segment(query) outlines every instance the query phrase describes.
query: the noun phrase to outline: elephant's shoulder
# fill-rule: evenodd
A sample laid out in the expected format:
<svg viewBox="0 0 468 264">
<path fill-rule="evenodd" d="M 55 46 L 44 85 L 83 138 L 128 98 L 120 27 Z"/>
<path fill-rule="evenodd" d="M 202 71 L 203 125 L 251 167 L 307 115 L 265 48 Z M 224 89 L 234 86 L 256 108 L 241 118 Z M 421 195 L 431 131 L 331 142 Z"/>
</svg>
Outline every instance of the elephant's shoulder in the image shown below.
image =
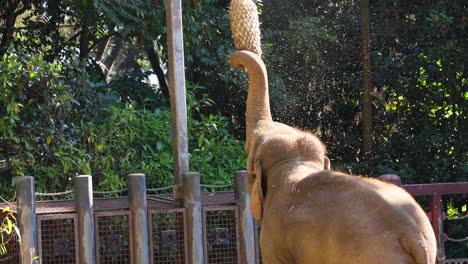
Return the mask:
<svg viewBox="0 0 468 264">
<path fill-rule="evenodd" d="M 322 187 L 328 187 L 338 185 L 344 186 L 357 184 L 357 179 L 353 176 L 339 172 L 335 171 L 326 170 L 322 170 L 314 173 L 309 174 L 304 180 L 304 184 L 313 185 L 318 185 Z"/>
<path fill-rule="evenodd" d="M 324 192 L 357 193 L 358 196 L 365 195 L 367 196 L 380 195 L 378 190 L 391 189 L 396 192 L 400 192 L 399 187 L 376 180 L 364 177 L 351 175 L 335 171 L 324 170 L 308 175 L 301 183 L 306 189 Z"/>
</svg>

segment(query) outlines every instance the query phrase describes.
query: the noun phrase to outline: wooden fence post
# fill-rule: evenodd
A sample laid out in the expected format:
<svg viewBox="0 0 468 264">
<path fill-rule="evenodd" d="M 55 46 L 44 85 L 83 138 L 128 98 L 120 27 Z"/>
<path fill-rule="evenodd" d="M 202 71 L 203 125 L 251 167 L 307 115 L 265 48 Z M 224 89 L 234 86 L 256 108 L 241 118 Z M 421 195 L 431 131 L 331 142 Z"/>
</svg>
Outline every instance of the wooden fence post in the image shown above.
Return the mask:
<svg viewBox="0 0 468 264">
<path fill-rule="evenodd" d="M 184 197 L 183 202 L 186 209 L 187 221 L 188 256 L 190 264 L 204 264 L 203 231 L 201 202 L 200 185 L 200 175 L 197 173 L 189 173 L 183 173 L 183 189 Z"/>
<path fill-rule="evenodd" d="M 444 264 L 445 254 L 445 250 L 444 245 L 445 241 L 443 226 L 443 217 L 442 208 L 443 206 L 441 194 L 435 193 L 432 198 L 430 205 L 431 209 L 431 223 L 433 227 L 436 236 L 437 244 L 437 259 L 438 259 L 437 263 Z"/>
<path fill-rule="evenodd" d="M 82 264 L 90 264 L 95 263 L 95 244 L 94 221 L 93 200 L 92 177 L 88 175 L 80 175 L 72 178 L 75 196 L 75 208 L 78 218 L 78 243 L 77 247 L 79 252 L 79 262 Z"/>
<path fill-rule="evenodd" d="M 250 209 L 250 196 L 248 192 L 247 173 L 246 171 L 237 171 L 234 178 L 235 186 L 234 190 L 235 198 L 235 202 L 239 209 L 239 220 L 240 242 L 240 263 L 252 264 L 256 262 L 255 241 L 255 232 L 254 227 L 255 227 L 252 215 Z"/>
<path fill-rule="evenodd" d="M 146 189 L 146 182 L 144 174 L 128 174 L 128 197 L 131 210 L 133 223 L 132 228 L 132 232 L 134 240 L 133 248 L 134 262 L 140 264 L 150 264 L 149 243 L 149 230 L 147 210 Z"/>
<path fill-rule="evenodd" d="M 18 226 L 20 233 L 21 240 L 20 245 L 20 263 L 25 264 L 35 264 L 40 262 L 38 249 L 36 213 L 35 206 L 35 182 L 34 177 L 28 176 L 21 176 L 16 178 L 16 189 L 18 197 L 17 204 L 17 209 L 18 217 L 17 215 Z"/>
<path fill-rule="evenodd" d="M 183 195 L 182 180 L 183 174 L 189 172 L 189 161 L 187 127 L 187 114 L 186 105 L 185 82 L 184 52 L 183 41 L 182 8 L 181 0 L 166 0 L 166 12 L 168 48 L 168 53 L 169 67 L 168 71 L 169 77 L 170 105 L 171 105 L 173 145 L 174 169 L 174 197 L 178 200 L 183 200 Z"/>
</svg>

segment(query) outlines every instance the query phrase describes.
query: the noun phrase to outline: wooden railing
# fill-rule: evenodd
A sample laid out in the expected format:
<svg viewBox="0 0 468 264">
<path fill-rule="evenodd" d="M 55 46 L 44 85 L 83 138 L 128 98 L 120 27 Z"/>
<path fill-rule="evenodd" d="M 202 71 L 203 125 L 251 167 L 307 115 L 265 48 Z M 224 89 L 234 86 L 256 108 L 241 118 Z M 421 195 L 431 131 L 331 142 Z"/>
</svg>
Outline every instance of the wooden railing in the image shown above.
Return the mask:
<svg viewBox="0 0 468 264">
<path fill-rule="evenodd" d="M 437 257 L 439 261 L 437 263 L 468 263 L 468 259 L 453 260 L 445 260 L 446 257 L 445 252 L 445 241 L 447 237 L 444 232 L 444 224 L 443 195 L 451 195 L 468 194 L 468 182 L 459 182 L 457 183 L 447 183 L 425 184 L 419 184 L 403 185 L 402 187 L 413 196 L 431 196 L 430 209 L 428 214 L 436 236 L 438 248 Z"/>
</svg>

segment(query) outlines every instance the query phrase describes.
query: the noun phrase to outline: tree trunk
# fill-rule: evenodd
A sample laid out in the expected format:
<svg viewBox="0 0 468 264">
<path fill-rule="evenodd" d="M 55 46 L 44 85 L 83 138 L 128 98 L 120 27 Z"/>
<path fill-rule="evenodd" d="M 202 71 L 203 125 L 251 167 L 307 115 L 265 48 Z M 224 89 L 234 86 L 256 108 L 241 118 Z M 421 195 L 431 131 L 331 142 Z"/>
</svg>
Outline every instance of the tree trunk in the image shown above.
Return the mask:
<svg viewBox="0 0 468 264">
<path fill-rule="evenodd" d="M 79 46 L 80 54 L 79 56 L 81 60 L 87 59 L 89 54 L 89 29 L 89 25 L 88 21 L 89 21 L 88 15 L 86 15 L 83 19 L 81 29 L 82 27 L 80 38 Z"/>
<path fill-rule="evenodd" d="M 166 77 L 163 70 L 161 66 L 161 62 L 160 57 L 154 46 L 150 46 L 152 47 L 147 48 L 147 52 L 148 58 L 151 64 L 153 71 L 156 75 L 158 79 L 160 89 L 163 95 L 168 99 L 170 98 L 170 94 Z"/>
<path fill-rule="evenodd" d="M 369 0 L 360 0 L 360 21 L 361 29 L 362 51 L 362 78 L 363 82 L 362 111 L 362 147 L 364 156 L 366 159 L 370 159 L 372 155 L 373 142 L 372 107 L 372 97 L 371 93 L 372 89 L 370 50 L 370 33 L 369 10 Z"/>
<path fill-rule="evenodd" d="M 13 38 L 14 28 L 16 20 L 18 14 L 16 11 L 19 5 L 19 1 L 7 1 L 5 10 L 4 21 L 5 25 L 0 43 L 0 52 L 3 53 L 7 50 L 9 45 Z"/>
</svg>

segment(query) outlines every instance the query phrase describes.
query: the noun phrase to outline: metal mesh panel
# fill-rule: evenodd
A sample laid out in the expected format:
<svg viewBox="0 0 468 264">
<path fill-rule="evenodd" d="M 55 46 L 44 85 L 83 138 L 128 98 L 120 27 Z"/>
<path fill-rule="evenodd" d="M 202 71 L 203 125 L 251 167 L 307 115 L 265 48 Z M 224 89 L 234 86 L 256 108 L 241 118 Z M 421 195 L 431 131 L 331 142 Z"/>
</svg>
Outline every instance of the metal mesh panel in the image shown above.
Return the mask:
<svg viewBox="0 0 468 264">
<path fill-rule="evenodd" d="M 119 198 L 104 198 L 94 199 L 94 210 L 97 211 L 105 211 L 121 209 L 128 209 L 129 207 L 128 197 L 121 197 Z"/>
<path fill-rule="evenodd" d="M 460 259 L 450 259 L 444 260 L 444 264 L 468 264 L 468 258 L 464 258 Z"/>
<path fill-rule="evenodd" d="M 129 228 L 131 225 L 129 222 L 129 217 L 128 213 L 108 212 L 98 213 L 97 212 L 96 217 L 97 230 L 96 235 L 97 237 L 96 242 L 98 250 L 97 255 L 98 263 L 131 263 L 131 242 L 129 234 Z"/>
<path fill-rule="evenodd" d="M 39 227 L 38 231 L 39 235 L 39 254 L 41 257 L 42 263 L 77 263 L 77 257 L 75 248 L 77 235 L 76 234 L 76 217 L 73 215 L 46 215 L 38 217 L 39 223 Z"/>
<path fill-rule="evenodd" d="M 214 205 L 214 206 L 233 204 L 235 201 L 234 192 L 212 192 L 204 193 L 206 192 L 202 193 L 201 194 L 201 201 L 203 205 Z"/>
<path fill-rule="evenodd" d="M 39 214 L 56 214 L 73 213 L 75 210 L 75 204 L 73 200 L 63 200 L 59 201 L 37 201 L 36 204 L 36 213 Z"/>
<path fill-rule="evenodd" d="M 4 239 L 10 239 L 6 245 L 6 249 L 7 253 L 5 255 L 1 255 L 0 258 L 0 263 L 3 264 L 15 264 L 19 263 L 19 253 L 20 253 L 18 237 L 16 233 L 15 232 L 11 235 L 11 239 L 8 237 L 4 236 Z"/>
<path fill-rule="evenodd" d="M 152 242 L 152 249 L 153 263 L 156 264 L 170 263 L 177 264 L 184 264 L 186 260 L 185 220 L 184 209 L 173 209 L 175 210 L 151 211 L 150 216 Z"/>
<path fill-rule="evenodd" d="M 203 209 L 205 240 L 205 251 L 207 258 L 207 263 L 221 263 L 225 264 L 238 263 L 239 257 L 238 233 L 237 222 L 237 207 L 228 206 L 230 207 L 208 208 Z"/>
</svg>

